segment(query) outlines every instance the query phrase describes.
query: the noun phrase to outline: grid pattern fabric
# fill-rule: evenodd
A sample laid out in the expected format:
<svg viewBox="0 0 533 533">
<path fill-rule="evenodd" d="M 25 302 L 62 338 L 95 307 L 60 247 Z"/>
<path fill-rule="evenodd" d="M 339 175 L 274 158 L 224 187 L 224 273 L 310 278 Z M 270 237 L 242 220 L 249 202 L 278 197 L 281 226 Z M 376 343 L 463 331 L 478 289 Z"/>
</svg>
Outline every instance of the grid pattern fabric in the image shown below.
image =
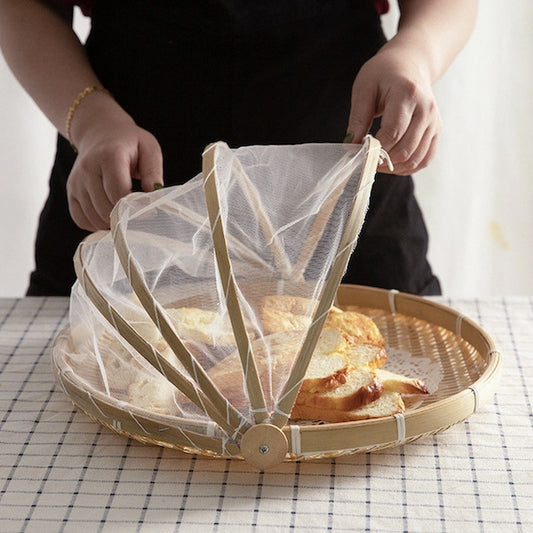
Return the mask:
<svg viewBox="0 0 533 533">
<path fill-rule="evenodd" d="M 158 447 L 146 446 L 110 432 L 77 410 L 56 384 L 50 365 L 50 346 L 68 317 L 68 300 L 63 298 L 0 299 L 0 446 L 0 532 L 181 531 L 374 531 L 378 532 L 513 531 L 533 531 L 532 395 L 533 357 L 533 298 L 518 297 L 481 300 L 440 300 L 475 320 L 491 334 L 504 359 L 501 385 L 494 399 L 469 419 L 443 433 L 396 448 L 317 462 L 286 463 L 267 473 L 252 471 L 245 463 L 235 460 L 206 459 Z"/>
</svg>

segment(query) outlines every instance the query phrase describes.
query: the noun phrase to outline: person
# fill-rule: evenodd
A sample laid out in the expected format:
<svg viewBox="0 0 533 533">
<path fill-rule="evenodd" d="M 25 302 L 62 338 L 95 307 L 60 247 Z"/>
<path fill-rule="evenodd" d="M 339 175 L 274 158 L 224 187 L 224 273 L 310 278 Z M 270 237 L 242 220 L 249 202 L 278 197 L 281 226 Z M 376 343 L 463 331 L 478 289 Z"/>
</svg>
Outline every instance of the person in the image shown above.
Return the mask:
<svg viewBox="0 0 533 533">
<path fill-rule="evenodd" d="M 394 289 L 425 295 L 440 293 L 440 286 L 427 261 L 428 234 L 413 191 L 412 173 L 428 165 L 435 154 L 442 124 L 431 86 L 448 67 L 470 36 L 476 15 L 476 0 L 400 0 L 401 15 L 397 34 L 387 43 L 381 27 L 380 13 L 387 9 L 387 2 L 376 0 L 194 0 L 179 2 L 160 0 L 98 0 L 77 2 L 91 18 L 91 31 L 84 46 L 72 31 L 72 0 L 0 0 L 0 45 L 10 68 L 58 131 L 57 150 L 50 180 L 50 192 L 40 217 L 35 250 L 36 267 L 31 276 L 28 295 L 68 295 L 75 278 L 72 259 L 76 246 L 89 232 L 109 228 L 109 215 L 115 203 L 134 188 L 149 191 L 159 186 L 183 183 L 200 172 L 203 147 L 216 140 L 225 140 L 230 146 L 318 142 L 341 142 L 347 132 L 357 144 L 369 130 L 379 139 L 396 167 L 394 176 L 385 169 L 376 176 L 365 224 L 343 281 Z"/>
</svg>

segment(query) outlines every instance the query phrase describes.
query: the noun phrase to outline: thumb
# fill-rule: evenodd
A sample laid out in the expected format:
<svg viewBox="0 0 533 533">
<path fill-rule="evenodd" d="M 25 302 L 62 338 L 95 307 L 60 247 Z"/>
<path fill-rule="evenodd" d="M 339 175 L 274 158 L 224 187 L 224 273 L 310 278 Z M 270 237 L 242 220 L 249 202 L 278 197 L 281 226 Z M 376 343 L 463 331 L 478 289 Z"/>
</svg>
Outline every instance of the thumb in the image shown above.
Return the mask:
<svg viewBox="0 0 533 533">
<path fill-rule="evenodd" d="M 138 154 L 137 167 L 135 177 L 141 181 L 141 186 L 143 191 L 148 192 L 152 191 L 163 186 L 163 159 L 160 146 L 156 139 L 151 134 L 147 134 L 147 136 L 139 140 L 138 149 Z"/>
<path fill-rule="evenodd" d="M 351 106 L 347 132 L 353 136 L 353 142 L 357 144 L 361 143 L 362 139 L 368 132 L 375 116 L 375 109 L 376 93 L 371 89 L 359 89 L 355 83 L 352 91 Z"/>
</svg>

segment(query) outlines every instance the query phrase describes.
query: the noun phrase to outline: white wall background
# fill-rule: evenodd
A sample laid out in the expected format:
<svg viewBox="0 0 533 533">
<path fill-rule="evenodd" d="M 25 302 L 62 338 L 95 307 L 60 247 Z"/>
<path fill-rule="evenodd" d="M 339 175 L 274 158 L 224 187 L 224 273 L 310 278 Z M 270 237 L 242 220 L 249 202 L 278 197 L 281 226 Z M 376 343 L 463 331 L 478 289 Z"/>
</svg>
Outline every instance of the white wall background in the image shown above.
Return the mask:
<svg viewBox="0 0 533 533">
<path fill-rule="evenodd" d="M 430 260 L 442 283 L 445 294 L 452 297 L 498 295 L 533 294 L 533 149 L 529 146 L 533 119 L 533 4 L 530 0 L 515 0 L 512 4 L 495 0 L 482 0 L 475 33 L 466 48 L 435 88 L 444 122 L 444 130 L 438 155 L 434 163 L 415 177 L 417 192 L 431 235 Z M 52 164 L 55 138 L 53 129 L 15 80 L 0 56 L 0 164 L 3 193 L 0 197 L 0 296 L 23 296 L 29 273 L 33 267 L 32 248 L 39 212 L 46 196 L 48 175 Z M 397 22 L 397 10 L 394 6 L 383 22 L 389 35 Z M 76 16 L 76 30 L 83 36 L 88 30 L 88 20 Z"/>
</svg>

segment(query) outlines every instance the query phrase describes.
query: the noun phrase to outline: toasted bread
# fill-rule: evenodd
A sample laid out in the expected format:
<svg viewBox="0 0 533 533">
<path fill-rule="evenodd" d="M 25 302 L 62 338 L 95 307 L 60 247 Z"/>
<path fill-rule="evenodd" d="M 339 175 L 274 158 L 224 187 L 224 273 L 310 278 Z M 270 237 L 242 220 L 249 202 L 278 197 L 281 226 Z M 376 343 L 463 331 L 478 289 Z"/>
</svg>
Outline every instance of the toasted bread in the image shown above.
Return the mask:
<svg viewBox="0 0 533 533">
<path fill-rule="evenodd" d="M 348 411 L 356 409 L 368 404 L 378 399 L 381 395 L 383 391 L 383 386 L 376 378 L 375 372 L 367 368 L 359 368 L 357 369 L 351 369 L 345 377 L 346 382 L 330 390 L 322 392 L 309 392 L 301 390 L 297 396 L 296 403 L 313 407 Z"/>
<path fill-rule="evenodd" d="M 267 335 L 278 332 L 298 330 L 305 330 L 310 326 L 312 314 L 317 302 L 313 300 L 301 297 L 284 295 L 269 295 L 262 298 L 259 308 L 260 310 L 260 317 L 264 334 Z"/>
<path fill-rule="evenodd" d="M 380 382 L 383 384 L 384 390 L 394 392 L 405 394 L 429 394 L 429 390 L 423 380 L 414 378 L 410 378 L 403 375 L 393 373 L 383 369 L 376 369 L 376 375 Z"/>
<path fill-rule="evenodd" d="M 175 327 L 179 337 L 183 340 L 201 343 L 214 346 L 220 345 L 225 346 L 236 346 L 234 334 L 228 316 L 220 316 L 216 312 L 192 307 L 183 307 L 181 308 L 170 308 L 166 310 Z"/>
<path fill-rule="evenodd" d="M 252 343 L 252 348 L 256 365 L 266 396 L 280 390 L 290 371 L 303 339 L 301 332 L 292 331 L 273 334 Z M 301 388 L 306 391 L 327 391 L 345 383 L 348 366 L 346 359 L 347 347 L 344 337 L 337 329 L 324 329 L 321 334 L 302 383 Z M 246 404 L 240 358 L 236 351 L 209 369 L 208 374 L 224 395 L 236 406 L 241 402 Z"/>
<path fill-rule="evenodd" d="M 301 297 L 281 295 L 264 296 L 259 307 L 262 326 L 266 335 L 276 332 L 307 329 L 311 323 L 311 319 L 317 303 L 315 300 Z M 332 307 L 328 314 L 324 327 L 338 329 L 344 332 L 347 339 L 352 345 L 361 343 L 372 344 L 383 348 L 386 344 L 377 326 L 371 318 L 355 311 L 344 311 L 336 307 Z"/>
<path fill-rule="evenodd" d="M 385 341 L 377 326 L 371 318 L 354 311 L 343 311 L 337 308 L 333 307 L 329 313 L 325 323 L 325 327 L 330 327 L 339 329 L 345 333 L 349 341 L 354 344 L 364 343 L 367 344 L 373 344 L 382 348 L 385 346 Z"/>
<path fill-rule="evenodd" d="M 340 331 L 330 328 L 322 330 L 301 385 L 301 390 L 312 391 L 318 390 L 323 391 L 330 390 L 346 382 L 346 376 L 348 369 L 346 354 L 349 347 Z M 279 351 L 270 353 L 273 360 L 272 373 L 277 379 L 285 379 L 290 371 L 300 346 L 300 342 L 303 338 L 301 332 L 297 335 L 298 339 L 297 345 L 291 345 L 291 350 L 281 344 Z"/>
<path fill-rule="evenodd" d="M 373 369 L 381 368 L 385 363 L 387 359 L 387 356 L 384 348 L 371 344 L 356 344 L 350 346 L 347 352 L 347 359 L 350 365 L 350 366 L 358 368 L 367 367 Z"/>
<path fill-rule="evenodd" d="M 295 404 L 291 413 L 291 418 L 297 420 L 314 420 L 328 422 L 345 422 L 369 419 L 383 417 L 401 413 L 405 410 L 405 406 L 399 393 L 385 391 L 377 401 L 375 401 L 361 408 L 349 411 L 323 408 L 299 404 Z"/>
<path fill-rule="evenodd" d="M 303 380 L 300 390 L 312 393 L 330 391 L 346 383 L 348 370 L 348 365 L 342 354 L 331 354 L 324 357 L 316 357 L 314 354 L 310 362 Z"/>
</svg>

